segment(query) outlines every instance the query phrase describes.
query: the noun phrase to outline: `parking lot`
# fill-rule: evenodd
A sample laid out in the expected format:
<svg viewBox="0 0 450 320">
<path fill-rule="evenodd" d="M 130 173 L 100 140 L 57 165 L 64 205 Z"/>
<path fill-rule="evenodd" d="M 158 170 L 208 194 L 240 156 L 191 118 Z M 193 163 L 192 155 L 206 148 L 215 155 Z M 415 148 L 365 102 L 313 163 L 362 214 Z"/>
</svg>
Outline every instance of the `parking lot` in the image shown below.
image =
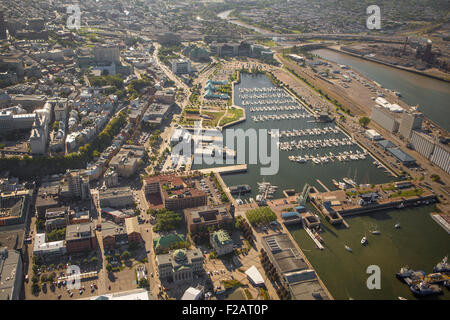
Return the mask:
<svg viewBox="0 0 450 320">
<path fill-rule="evenodd" d="M 203 178 L 195 181 L 196 185 L 197 188 L 203 191 L 207 194 L 208 198 L 208 204 L 211 205 L 218 205 L 222 204 L 221 197 L 221 195 L 215 184 L 214 180 L 210 177 L 205 177 Z"/>
</svg>

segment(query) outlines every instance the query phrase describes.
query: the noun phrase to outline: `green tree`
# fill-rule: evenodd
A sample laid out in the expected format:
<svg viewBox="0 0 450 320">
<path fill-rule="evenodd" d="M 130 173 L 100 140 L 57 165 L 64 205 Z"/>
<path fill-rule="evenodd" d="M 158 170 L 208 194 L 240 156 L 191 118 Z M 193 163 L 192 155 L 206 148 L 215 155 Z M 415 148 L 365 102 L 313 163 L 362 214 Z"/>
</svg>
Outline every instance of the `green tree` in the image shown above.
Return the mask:
<svg viewBox="0 0 450 320">
<path fill-rule="evenodd" d="M 370 118 L 369 118 L 365 116 L 363 118 L 362 116 L 359 120 L 359 123 L 362 127 L 367 128 L 367 127 L 370 122 Z"/>
<path fill-rule="evenodd" d="M 109 262 L 106 266 L 106 270 L 109 272 L 112 272 L 113 271 L 113 267 Z"/>
<path fill-rule="evenodd" d="M 121 258 L 125 260 L 129 260 L 130 256 L 131 256 L 129 251 L 124 251 L 121 256 Z"/>
<path fill-rule="evenodd" d="M 41 289 L 39 284 L 37 283 L 33 283 L 31 287 L 31 290 L 33 294 L 35 294 L 39 293 Z"/>
<path fill-rule="evenodd" d="M 441 181 L 441 177 L 440 176 L 436 174 L 433 174 L 429 177 L 431 177 L 432 181 L 436 182 L 440 182 Z"/>
<path fill-rule="evenodd" d="M 138 286 L 141 288 L 148 288 L 149 286 L 149 284 L 148 279 L 144 278 L 141 278 L 138 283 Z"/>
</svg>

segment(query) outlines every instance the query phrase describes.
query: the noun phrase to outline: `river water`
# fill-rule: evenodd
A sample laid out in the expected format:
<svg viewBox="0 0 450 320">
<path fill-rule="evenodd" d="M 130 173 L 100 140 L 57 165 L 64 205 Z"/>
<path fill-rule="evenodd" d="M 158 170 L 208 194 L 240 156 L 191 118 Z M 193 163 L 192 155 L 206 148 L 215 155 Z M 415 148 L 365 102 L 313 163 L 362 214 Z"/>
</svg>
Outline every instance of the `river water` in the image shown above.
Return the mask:
<svg viewBox="0 0 450 320">
<path fill-rule="evenodd" d="M 450 131 L 450 83 L 438 80 L 409 72 L 359 58 L 325 49 L 319 49 L 311 52 L 329 60 L 341 64 L 348 65 L 368 78 L 375 81 L 384 87 L 401 93 L 401 100 L 412 106 L 419 105 L 419 109 L 429 118 L 437 124 L 448 131 Z"/>
<path fill-rule="evenodd" d="M 431 272 L 434 265 L 450 252 L 450 239 L 447 233 L 432 220 L 428 214 L 434 210 L 433 205 L 419 208 L 389 211 L 346 218 L 350 228 L 332 226 L 322 219 L 325 231 L 322 235 L 325 242 L 325 250 L 321 251 L 315 248 L 314 244 L 303 229 L 292 227 L 290 231 L 332 294 L 337 299 L 395 299 L 399 296 L 414 299 L 408 287 L 395 278 L 395 274 L 402 266 L 407 265 L 412 268 Z M 304 164 L 288 161 L 288 155 L 322 154 L 361 150 L 357 145 L 349 146 L 315 149 L 311 150 L 279 151 L 280 161 L 279 171 L 276 175 L 260 176 L 260 164 L 249 164 L 247 173 L 221 176 L 227 185 L 247 184 L 251 186 L 252 193 L 240 196 L 242 199 L 255 198 L 258 189 L 257 182 L 267 181 L 278 186 L 278 191 L 273 198 L 281 198 L 283 189 L 293 188 L 300 192 L 306 182 L 324 191 L 316 179 L 321 180 L 329 189 L 333 190 L 331 179 L 341 181 L 344 176 L 354 178 L 359 183 L 382 183 L 395 180 L 383 170 L 372 165 L 373 159 L 369 157 L 365 160 L 342 162 L 338 161 L 316 166 L 310 162 Z M 235 129 L 278 129 L 283 130 L 295 128 L 300 129 L 319 127 L 334 126 L 334 124 L 316 123 L 308 119 L 284 120 L 271 120 L 263 122 L 252 122 L 252 116 L 259 114 L 278 114 L 294 112 L 306 113 L 306 110 L 287 111 L 249 112 L 249 106 L 243 106 L 247 110 L 247 120 L 231 128 Z M 234 104 L 242 107 L 242 102 L 239 96 L 239 88 L 273 87 L 271 81 L 264 75 L 241 74 L 241 82 L 235 86 Z M 378 265 L 381 270 L 381 290 L 369 290 L 366 285 L 366 270 L 369 265 Z M 318 136 L 309 136 L 290 138 L 280 138 L 280 141 L 308 139 L 343 138 L 344 134 L 341 132 Z M 365 234 L 370 241 L 368 247 L 361 247 L 360 240 Z M 367 232 L 375 228 L 382 232 L 378 237 Z M 343 245 L 349 245 L 353 250 L 353 254 L 346 251 Z M 450 299 L 447 289 L 442 289 L 447 292 L 439 299 Z M 401 222 L 402 229 L 393 228 L 396 222 Z M 192 169 L 209 167 L 205 165 L 195 165 Z M 248 164 L 248 151 L 246 157 Z"/>
</svg>

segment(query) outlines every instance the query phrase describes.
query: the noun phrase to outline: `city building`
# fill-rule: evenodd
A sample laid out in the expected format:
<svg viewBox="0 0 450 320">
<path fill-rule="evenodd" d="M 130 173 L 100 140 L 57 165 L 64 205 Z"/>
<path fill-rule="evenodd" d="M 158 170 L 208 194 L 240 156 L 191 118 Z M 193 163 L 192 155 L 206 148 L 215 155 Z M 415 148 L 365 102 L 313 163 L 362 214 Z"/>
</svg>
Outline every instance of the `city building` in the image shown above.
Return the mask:
<svg viewBox="0 0 450 320">
<path fill-rule="evenodd" d="M 1 193 L 0 200 L 0 226 L 7 226 L 21 224 L 25 223 L 26 220 L 29 213 L 29 208 L 31 199 L 32 191 L 26 190 L 21 191 L 7 192 Z"/>
<path fill-rule="evenodd" d="M 44 258 L 55 256 L 60 256 L 66 254 L 66 247 L 63 240 L 58 241 L 46 242 L 46 233 L 40 233 L 35 235 L 34 239 L 33 254 L 39 257 L 46 257 Z"/>
<path fill-rule="evenodd" d="M 104 248 L 110 249 L 115 247 L 117 245 L 123 245 L 128 243 L 127 233 L 124 227 L 118 225 L 113 222 L 109 221 L 105 221 L 101 223 L 101 232 L 103 244 Z"/>
<path fill-rule="evenodd" d="M 446 145 L 440 144 L 442 143 L 437 143 L 434 150 L 433 154 L 431 158 L 432 163 L 436 165 L 446 172 L 446 173 L 450 174 L 450 147 Z"/>
<path fill-rule="evenodd" d="M 314 270 L 308 269 L 308 265 L 305 261 L 292 242 L 287 234 L 282 233 L 280 234 L 266 236 L 262 238 L 263 247 L 270 261 L 274 266 L 280 276 L 280 280 L 288 289 L 293 300 L 329 300 L 330 298 L 318 280 Z"/>
<path fill-rule="evenodd" d="M 172 282 L 189 281 L 193 279 L 194 273 L 199 273 L 203 271 L 203 263 L 204 259 L 201 250 L 197 248 L 190 250 L 180 249 L 164 254 L 156 255 L 156 263 L 158 270 L 160 279 Z"/>
<path fill-rule="evenodd" d="M 100 46 L 96 46 L 94 49 L 94 61 L 98 63 L 106 62 L 120 64 L 120 51 L 118 46 L 112 45 L 104 45 Z"/>
<path fill-rule="evenodd" d="M 125 227 L 128 240 L 129 243 L 140 244 L 141 242 L 141 235 L 137 217 L 130 217 L 125 219 Z"/>
<path fill-rule="evenodd" d="M 367 131 L 366 129 L 366 134 L 368 138 L 375 141 L 380 140 L 384 139 L 383 138 L 378 132 L 372 129 L 368 129 Z"/>
<path fill-rule="evenodd" d="M 442 143 L 436 138 L 434 138 L 424 132 L 416 130 L 413 130 L 411 136 L 410 141 L 412 148 L 429 160 L 434 164 L 440 168 L 447 173 L 450 173 L 450 147 Z"/>
<path fill-rule="evenodd" d="M 160 44 L 165 45 L 177 45 L 181 43 L 181 36 L 177 34 L 170 32 L 166 32 L 157 35 L 157 40 Z"/>
<path fill-rule="evenodd" d="M 66 227 L 70 222 L 70 216 L 69 212 L 70 208 L 68 207 L 60 207 L 58 208 L 50 208 L 46 210 L 45 215 L 45 228 L 46 232 L 51 232 L 52 230 L 59 229 Z"/>
<path fill-rule="evenodd" d="M 171 64 L 172 72 L 176 74 L 187 74 L 191 73 L 191 63 L 189 60 L 179 59 L 175 59 L 171 61 Z"/>
<path fill-rule="evenodd" d="M 260 272 L 258 271 L 257 267 L 253 265 L 246 271 L 245 272 L 251 283 L 255 286 L 263 286 L 264 284 L 264 279 Z"/>
<path fill-rule="evenodd" d="M 95 250 L 97 247 L 97 240 L 95 230 L 93 223 L 83 223 L 79 224 L 68 225 L 66 228 L 66 249 L 69 254 L 73 253 L 80 252 Z"/>
<path fill-rule="evenodd" d="M 124 145 L 117 154 L 113 157 L 109 163 L 110 167 L 114 168 L 119 175 L 123 177 L 129 177 L 136 173 L 139 165 L 139 161 L 143 159 L 145 154 L 145 146 Z"/>
<path fill-rule="evenodd" d="M 435 148 L 435 140 L 430 136 L 424 133 L 419 131 L 413 130 L 411 134 L 410 142 L 413 148 L 419 153 L 423 156 L 428 159 L 431 159 L 431 155 L 432 155 Z"/>
<path fill-rule="evenodd" d="M 36 115 L 35 113 L 19 114 L 14 114 L 10 111 L 4 110 L 0 110 L 0 131 L 5 132 L 9 131 L 30 130 L 35 122 Z"/>
<path fill-rule="evenodd" d="M 68 178 L 69 193 L 71 197 L 75 197 L 83 199 L 87 199 L 90 197 L 89 178 L 82 174 L 81 170 L 68 170 L 66 173 L 67 180 Z"/>
<path fill-rule="evenodd" d="M 226 205 L 227 206 L 213 207 L 204 206 L 200 207 L 191 209 L 185 209 L 184 211 L 185 219 L 188 231 L 192 233 L 202 230 L 206 230 L 210 227 L 227 228 L 232 227 L 233 219 L 234 207 Z"/>
<path fill-rule="evenodd" d="M 399 127 L 399 134 L 408 141 L 409 141 L 410 138 L 413 130 L 420 130 L 422 126 L 422 122 L 424 117 L 422 113 L 414 110 L 415 111 L 406 111 L 403 113 Z"/>
<path fill-rule="evenodd" d="M 157 125 L 159 126 L 166 117 L 171 107 L 171 105 L 167 104 L 156 103 L 152 103 L 147 109 L 144 114 L 143 117 L 142 121 L 146 122 L 147 123 Z"/>
<path fill-rule="evenodd" d="M 61 100 L 61 101 L 58 100 L 54 102 L 54 106 L 53 108 L 55 117 L 55 121 L 57 121 L 65 123 L 67 120 L 68 113 L 69 107 L 67 101 L 65 101 Z"/>
<path fill-rule="evenodd" d="M 101 212 L 102 216 L 110 219 L 116 223 L 117 224 L 123 224 L 125 220 L 128 216 L 129 215 L 121 210 L 119 210 L 107 207 L 102 207 Z"/>
<path fill-rule="evenodd" d="M 210 233 L 210 243 L 212 247 L 216 252 L 218 256 L 220 256 L 228 254 L 233 252 L 233 242 L 231 238 L 228 233 L 224 230 L 220 229 L 220 230 Z"/>
<path fill-rule="evenodd" d="M 60 203 L 64 197 L 63 195 L 65 190 L 59 181 L 54 181 L 50 182 L 44 182 L 40 187 L 37 194 L 35 204 L 35 208 L 38 218 L 45 218 L 45 213 L 47 209 L 61 207 Z"/>
<path fill-rule="evenodd" d="M 411 156 L 403 151 L 398 147 L 393 147 L 395 148 L 387 148 L 386 150 L 399 161 L 404 165 L 407 166 L 411 166 L 415 164 L 416 162 L 416 160 Z"/>
<path fill-rule="evenodd" d="M 129 187 L 115 187 L 117 188 L 112 188 L 99 192 L 100 205 L 102 208 L 105 207 L 121 208 L 135 205 L 134 204 L 134 199 L 133 194 Z"/>
<path fill-rule="evenodd" d="M 398 131 L 399 125 L 399 117 L 396 113 L 391 112 L 384 108 L 377 105 L 372 107 L 371 119 L 379 125 L 391 133 L 394 133 Z"/>
<path fill-rule="evenodd" d="M 51 120 L 52 116 L 53 108 L 50 103 L 46 103 L 42 109 L 38 109 L 34 111 L 36 115 L 35 120 L 32 127 L 29 140 L 29 144 L 32 154 L 45 154 L 47 149 L 49 130 L 49 124 Z"/>
<path fill-rule="evenodd" d="M 202 297 L 204 293 L 204 288 L 200 285 L 195 288 L 193 287 L 189 287 L 184 293 L 181 299 L 182 300 L 200 300 Z"/>
<path fill-rule="evenodd" d="M 109 168 L 108 168 L 104 175 L 104 182 L 106 187 L 108 188 L 115 187 L 119 185 L 119 176 L 117 170 L 111 167 Z"/>
<path fill-rule="evenodd" d="M 181 177 L 174 175 L 159 175 L 157 176 L 149 177 L 144 180 L 144 191 L 147 196 L 160 198 L 165 208 L 169 210 L 178 210 L 206 205 L 207 199 L 206 193 L 196 188 L 194 182 L 188 178 L 183 180 Z"/>
<path fill-rule="evenodd" d="M 21 299 L 21 294 L 24 276 L 23 271 L 23 264 L 21 255 L 18 251 L 14 250 L 10 250 L 6 247 L 0 247 L 0 300 L 17 300 Z"/>
<path fill-rule="evenodd" d="M 126 291 L 118 292 L 110 294 L 103 294 L 103 295 L 86 298 L 80 299 L 81 300 L 120 300 L 154 300 L 152 296 L 151 292 L 143 288 L 139 289 L 137 289 Z"/>
<path fill-rule="evenodd" d="M 29 112 L 33 112 L 36 109 L 43 107 L 46 101 L 47 101 L 47 97 L 44 95 L 28 95 L 18 94 L 12 97 L 11 103 L 14 105 L 20 105 L 24 108 Z"/>
<path fill-rule="evenodd" d="M 160 103 L 171 105 L 175 102 L 176 95 L 176 91 L 174 89 L 170 88 L 168 89 L 155 91 L 155 102 Z"/>
<path fill-rule="evenodd" d="M 153 240 L 153 244 L 155 252 L 159 253 L 158 252 L 166 250 L 171 248 L 171 246 L 176 244 L 180 242 L 185 242 L 186 240 L 185 236 L 181 234 L 173 233 L 171 233 L 166 235 L 162 235 L 154 239 Z"/>
</svg>

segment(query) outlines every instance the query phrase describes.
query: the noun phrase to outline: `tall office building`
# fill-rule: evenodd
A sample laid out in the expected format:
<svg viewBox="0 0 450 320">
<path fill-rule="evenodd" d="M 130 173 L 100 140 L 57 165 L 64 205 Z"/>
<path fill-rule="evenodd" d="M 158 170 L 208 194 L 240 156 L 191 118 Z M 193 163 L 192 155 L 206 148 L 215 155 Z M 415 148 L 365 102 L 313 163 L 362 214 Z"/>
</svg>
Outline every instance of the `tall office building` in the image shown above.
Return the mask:
<svg viewBox="0 0 450 320">
<path fill-rule="evenodd" d="M 69 190 L 70 195 L 74 197 L 79 197 L 77 198 L 85 199 L 89 198 L 90 193 L 89 184 L 89 179 L 81 174 L 79 170 L 68 170 L 66 174 L 67 174 Z"/>
<path fill-rule="evenodd" d="M 120 51 L 118 46 L 112 45 L 104 45 L 102 46 L 98 46 L 94 48 L 94 60 L 97 62 L 108 62 L 112 63 L 113 62 L 117 64 L 120 64 Z"/>
</svg>

